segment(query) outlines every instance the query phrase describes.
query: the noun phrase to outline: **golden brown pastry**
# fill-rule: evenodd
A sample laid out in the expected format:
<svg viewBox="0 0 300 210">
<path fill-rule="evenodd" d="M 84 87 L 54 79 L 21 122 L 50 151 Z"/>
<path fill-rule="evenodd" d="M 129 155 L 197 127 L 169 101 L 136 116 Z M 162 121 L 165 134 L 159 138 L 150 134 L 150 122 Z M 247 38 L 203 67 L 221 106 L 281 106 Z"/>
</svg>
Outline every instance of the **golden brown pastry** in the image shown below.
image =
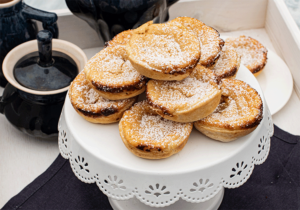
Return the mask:
<svg viewBox="0 0 300 210">
<path fill-rule="evenodd" d="M 152 108 L 160 115 L 165 118 L 171 120 L 178 122 L 194 122 L 207 116 L 213 112 L 220 102 L 221 94 L 220 88 L 218 86 L 218 79 L 212 71 L 198 64 L 189 77 L 181 81 L 167 81 L 151 80 L 148 82 L 146 91 L 147 99 Z"/>
<path fill-rule="evenodd" d="M 84 69 L 86 78 L 98 92 L 102 97 L 112 100 L 118 100 L 122 99 L 131 98 L 140 94 L 145 91 L 146 83 L 147 79 L 135 70 L 131 63 L 128 59 L 125 48 L 125 45 L 113 45 L 115 46 L 110 46 L 104 49 L 97 54 L 91 59 L 89 60 Z"/>
<path fill-rule="evenodd" d="M 225 47 L 223 47 L 220 58 L 217 61 L 214 65 L 209 68 L 216 74 L 217 78 L 218 76 L 220 79 L 227 78 L 235 78 L 236 75 L 240 66 L 241 59 L 240 58 L 240 57 L 235 50 L 235 49 L 229 46 L 225 45 Z"/>
<path fill-rule="evenodd" d="M 178 23 L 154 24 L 151 21 L 132 31 L 132 36 L 126 48 L 129 59 L 136 70 L 143 75 L 150 78 L 160 80 L 181 80 L 187 77 L 192 71 L 200 59 L 200 46 L 199 41 L 193 33 L 180 24 Z"/>
<path fill-rule="evenodd" d="M 257 92 L 257 91 L 250 87 L 249 85 L 242 81 L 233 79 L 222 79 L 222 98 L 221 102 L 216 110 L 209 116 L 194 123 L 194 126 L 201 132 L 205 135 L 213 139 L 225 142 L 229 142 L 238 138 L 246 135 L 253 131 L 260 123 L 263 117 L 263 104 L 261 98 Z"/>
<path fill-rule="evenodd" d="M 221 51 L 224 44 L 224 42 L 220 37 L 220 35 L 218 31 L 213 28 L 206 25 L 202 22 L 194 18 L 188 17 L 179 17 L 169 22 L 177 22 L 183 25 L 190 30 L 196 35 L 199 40 L 201 44 L 201 55 L 200 64 L 206 67 L 208 67 L 214 64 L 219 57 Z"/>
<path fill-rule="evenodd" d="M 83 71 L 75 78 L 70 87 L 69 93 L 69 97 L 72 105 L 78 114 L 88 121 L 94 123 L 98 123 L 105 124 L 117 122 L 120 120 L 125 110 L 129 109 L 134 103 L 137 99 L 137 97 L 123 100 L 113 101 L 103 98 L 98 92 L 93 89 L 89 83 L 85 78 L 84 72 Z"/>
<path fill-rule="evenodd" d="M 254 39 L 250 37 L 244 36 L 239 36 L 241 37 L 234 38 L 230 38 L 226 39 L 226 45 L 234 47 L 237 52 L 241 57 L 241 63 L 247 67 L 254 75 L 254 76 L 258 76 L 261 73 L 265 66 L 267 62 L 267 53 L 268 51 L 261 43 Z"/>
<path fill-rule="evenodd" d="M 106 46 L 110 46 L 122 44 L 123 45 L 128 43 L 132 35 L 132 30 L 128 30 L 124 31 L 118 34 L 110 41 L 106 43 Z"/>
<path fill-rule="evenodd" d="M 119 124 L 120 135 L 126 147 L 135 155 L 142 158 L 151 159 L 159 159 L 166 158 L 181 151 L 185 145 L 188 139 L 193 127 L 192 123 L 181 123 L 175 122 L 165 119 L 158 115 L 154 112 L 146 101 L 136 103 L 133 107 L 125 112 Z"/>
</svg>

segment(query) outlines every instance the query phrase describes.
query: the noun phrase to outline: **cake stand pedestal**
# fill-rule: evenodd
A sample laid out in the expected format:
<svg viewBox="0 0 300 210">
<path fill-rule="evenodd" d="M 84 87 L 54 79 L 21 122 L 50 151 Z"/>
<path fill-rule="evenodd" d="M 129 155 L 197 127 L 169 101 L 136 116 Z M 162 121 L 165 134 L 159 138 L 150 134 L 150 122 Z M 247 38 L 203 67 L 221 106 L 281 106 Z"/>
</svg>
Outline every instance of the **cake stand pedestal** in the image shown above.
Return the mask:
<svg viewBox="0 0 300 210">
<path fill-rule="evenodd" d="M 74 174 L 82 181 L 86 183 L 96 183 L 100 190 L 109 197 L 111 204 L 115 210 L 154 209 L 151 207 L 163 207 L 167 209 L 217 209 L 221 202 L 225 188 L 236 188 L 245 183 L 251 174 L 255 165 L 263 163 L 267 158 L 270 147 L 270 138 L 273 134 L 273 126 L 272 119 L 261 89 L 254 76 L 245 67 L 241 66 L 236 78 L 244 81 L 257 90 L 263 101 L 263 119 L 257 129 L 248 135 L 229 143 L 224 143 L 210 139 L 194 129 L 184 149 L 180 152 L 166 159 L 156 160 L 148 160 L 136 157 L 124 146 L 119 134 L 118 124 L 103 125 L 88 123 L 76 113 L 67 96 L 59 124 L 59 147 L 61 155 L 69 160 Z"/>
<path fill-rule="evenodd" d="M 164 207 L 161 209 L 166 210 L 213 210 L 217 210 L 221 203 L 223 199 L 224 193 L 224 188 L 222 188 L 214 197 L 207 201 L 199 203 L 191 203 L 180 199 L 175 203 L 169 206 Z M 158 209 L 155 207 L 147 206 L 142 203 L 136 198 L 134 198 L 127 200 L 122 201 L 109 198 L 109 201 L 111 205 L 114 210 L 153 210 Z"/>
</svg>

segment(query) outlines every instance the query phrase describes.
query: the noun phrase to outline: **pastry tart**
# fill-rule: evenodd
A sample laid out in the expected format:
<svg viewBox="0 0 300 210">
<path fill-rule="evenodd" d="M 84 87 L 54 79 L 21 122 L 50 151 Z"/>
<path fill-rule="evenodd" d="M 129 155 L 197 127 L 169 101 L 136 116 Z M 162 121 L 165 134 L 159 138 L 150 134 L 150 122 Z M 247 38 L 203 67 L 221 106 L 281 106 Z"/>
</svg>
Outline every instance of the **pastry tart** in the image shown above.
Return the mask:
<svg viewBox="0 0 300 210">
<path fill-rule="evenodd" d="M 213 65 L 220 55 L 220 53 L 224 44 L 224 42 L 220 37 L 220 35 L 218 31 L 213 28 L 206 25 L 202 22 L 194 18 L 188 17 L 178 17 L 171 21 L 172 22 L 177 22 L 183 25 L 190 30 L 196 35 L 199 40 L 201 44 L 201 55 L 200 64 L 206 67 Z"/>
<path fill-rule="evenodd" d="M 154 24 L 151 21 L 132 31 L 132 36 L 127 45 L 126 50 L 130 60 L 135 69 L 143 75 L 150 78 L 160 80 L 181 80 L 188 77 L 200 59 L 200 44 L 196 36 L 189 30 L 180 24 L 176 23 Z"/>
<path fill-rule="evenodd" d="M 91 59 L 89 60 L 84 69 L 86 78 L 98 92 L 102 97 L 112 100 L 118 100 L 122 99 L 131 98 L 140 94 L 145 91 L 146 83 L 147 79 L 135 70 L 131 63 L 128 59 L 125 48 L 125 45 L 113 45 L 115 46 L 110 46 L 104 49 L 97 54 Z"/>
<path fill-rule="evenodd" d="M 227 78 L 235 78 L 236 75 L 240 66 L 241 59 L 240 58 L 240 57 L 235 50 L 235 49 L 229 46 L 225 45 L 225 47 L 223 47 L 220 57 L 214 65 L 209 68 L 216 74 L 217 78 L 218 76 L 220 79 Z"/>
<path fill-rule="evenodd" d="M 147 99 L 153 110 L 155 110 L 158 114 L 167 119 L 179 122 L 193 122 L 201 119 L 212 113 L 219 104 L 221 96 L 221 91 L 218 86 L 218 79 L 212 71 L 198 64 L 189 77 L 181 81 L 168 81 L 150 80 L 147 85 L 146 93 Z"/>
<path fill-rule="evenodd" d="M 257 91 L 250 87 L 249 85 L 242 81 L 233 79 L 222 79 L 222 99 L 216 110 L 209 116 L 194 123 L 194 126 L 201 132 L 205 135 L 213 139 L 225 142 L 229 142 L 238 138 L 246 135 L 255 130 L 260 123 L 263 117 L 263 104 L 261 98 L 257 92 Z"/>
<path fill-rule="evenodd" d="M 151 159 L 159 159 L 166 158 L 181 151 L 187 142 L 193 127 L 193 123 L 180 123 L 171 121 L 163 118 L 153 111 L 150 106 L 145 100 L 141 102 L 137 103 L 130 109 L 125 112 L 119 124 L 120 135 L 126 147 L 135 155 L 142 158 Z"/>
<path fill-rule="evenodd" d="M 110 46 L 122 44 L 123 45 L 128 43 L 132 35 L 132 30 L 128 30 L 124 31 L 118 34 L 110 41 L 106 43 L 106 46 Z"/>
<path fill-rule="evenodd" d="M 88 121 L 94 123 L 98 123 L 105 124 L 117 122 L 120 120 L 125 110 L 129 109 L 133 105 L 137 98 L 138 97 L 123 100 L 113 101 L 104 98 L 96 91 L 92 88 L 89 82 L 85 79 L 85 75 L 83 71 L 75 78 L 70 87 L 69 93 L 69 97 L 72 105 L 78 114 Z"/>
<path fill-rule="evenodd" d="M 254 76 L 258 76 L 261 73 L 265 66 L 267 62 L 267 53 L 268 51 L 261 43 L 254 39 L 250 37 L 244 36 L 239 36 L 241 37 L 234 38 L 230 38 L 226 39 L 226 44 L 235 48 L 237 52 L 241 57 L 241 63 L 247 67 L 254 75 Z"/>
</svg>

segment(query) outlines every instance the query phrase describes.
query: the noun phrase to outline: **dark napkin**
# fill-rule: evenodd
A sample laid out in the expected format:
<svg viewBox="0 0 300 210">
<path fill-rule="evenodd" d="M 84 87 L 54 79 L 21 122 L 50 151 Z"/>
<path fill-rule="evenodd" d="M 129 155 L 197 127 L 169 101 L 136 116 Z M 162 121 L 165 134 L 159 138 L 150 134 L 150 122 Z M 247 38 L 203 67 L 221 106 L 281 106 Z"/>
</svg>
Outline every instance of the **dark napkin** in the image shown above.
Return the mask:
<svg viewBox="0 0 300 210">
<path fill-rule="evenodd" d="M 275 126 L 275 130 L 274 135 L 271 140 L 271 149 L 267 160 L 261 165 L 256 165 L 252 174 L 247 182 L 239 188 L 233 189 L 226 189 L 223 201 L 219 209 L 273 209 L 300 209 L 300 142 L 299 144 L 300 137 L 292 135 L 282 130 Z M 32 210 L 49 209 L 90 209 L 111 210 L 107 197 L 100 191 L 96 184 L 86 184 L 78 180 L 71 170 L 69 161 L 64 159 L 59 155 L 57 158 L 47 170 L 19 193 L 7 202 L 3 209 L 28 209 Z"/>
</svg>

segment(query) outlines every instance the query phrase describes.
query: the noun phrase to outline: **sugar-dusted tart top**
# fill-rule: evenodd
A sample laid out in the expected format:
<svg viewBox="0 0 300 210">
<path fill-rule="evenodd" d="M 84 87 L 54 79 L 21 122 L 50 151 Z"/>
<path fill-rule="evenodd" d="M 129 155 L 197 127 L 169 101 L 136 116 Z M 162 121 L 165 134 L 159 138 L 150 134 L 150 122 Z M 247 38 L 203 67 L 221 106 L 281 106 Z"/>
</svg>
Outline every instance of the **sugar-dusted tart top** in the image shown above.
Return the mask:
<svg viewBox="0 0 300 210">
<path fill-rule="evenodd" d="M 180 24 L 178 23 L 154 24 L 151 21 L 134 30 L 131 38 L 126 48 L 130 61 L 134 64 L 138 65 L 151 71 L 156 71 L 168 74 L 183 74 L 194 68 L 200 58 L 200 45 L 196 36 L 189 30 Z"/>
<path fill-rule="evenodd" d="M 220 90 L 218 86 L 218 79 L 214 73 L 210 70 L 198 64 L 189 77 L 185 78 L 184 80 L 178 81 L 166 81 L 150 80 L 147 85 L 146 94 L 147 92 L 147 98 L 152 106 L 159 108 L 164 110 L 165 114 L 172 115 L 176 113 L 182 113 L 189 110 L 192 110 L 197 107 L 209 100 L 220 94 Z"/>
<path fill-rule="evenodd" d="M 268 51 L 261 43 L 254 39 L 243 35 L 243 36 L 238 37 L 234 38 L 234 37 L 226 39 L 226 45 L 228 45 L 234 47 L 237 52 L 241 57 L 241 64 L 245 65 L 253 74 L 257 73 L 262 70 L 265 66 L 267 62 L 267 53 Z"/>
<path fill-rule="evenodd" d="M 212 114 L 205 118 L 197 122 L 198 123 L 216 127 L 231 129 L 236 129 L 253 128 L 259 124 L 263 117 L 263 104 L 260 96 L 257 91 L 244 82 L 239 80 L 231 79 L 222 79 L 222 98 L 220 103 L 216 110 Z"/>
<path fill-rule="evenodd" d="M 125 112 L 120 122 L 120 127 L 123 136 L 130 144 L 139 149 L 142 150 L 148 149 L 150 151 L 151 148 L 170 149 L 170 147 L 176 147 L 188 138 L 191 132 L 193 127 L 192 123 L 181 123 L 168 120 L 161 117 L 156 112 L 152 110 L 150 106 L 145 100 L 141 102 L 137 103 L 130 109 Z"/>
<path fill-rule="evenodd" d="M 220 37 L 220 35 L 217 30 L 213 29 L 213 28 L 206 25 L 202 22 L 194 18 L 188 17 L 178 17 L 171 21 L 171 22 L 175 22 L 179 23 L 183 25 L 194 33 L 200 42 L 201 44 L 201 55 L 200 64 L 204 66 L 208 67 L 214 64 L 215 60 L 218 59 L 221 50 L 224 44 L 224 42 Z"/>
<path fill-rule="evenodd" d="M 123 45 L 128 43 L 131 38 L 132 34 L 132 30 L 127 30 L 125 31 L 124 31 L 118 34 L 110 41 L 105 44 L 108 46 L 119 45 L 119 44 Z"/>
<path fill-rule="evenodd" d="M 233 47 L 232 47 L 225 45 L 222 50 L 221 53 L 220 57 L 217 61 L 215 65 L 214 65 L 209 69 L 212 69 L 215 74 L 220 78 L 222 79 L 225 78 L 234 78 L 240 66 L 241 59 L 240 58 L 240 57 Z"/>
<path fill-rule="evenodd" d="M 129 103 L 133 103 L 136 99 L 134 98 L 122 100 L 118 100 L 114 101 L 106 99 L 99 95 L 97 91 L 93 89 L 89 82 L 85 78 L 84 70 L 74 79 L 70 87 L 69 95 L 71 102 L 74 108 L 83 113 L 88 114 L 88 113 L 101 116 L 102 115 L 107 116 L 111 114 L 115 113 L 119 110 L 123 109 Z"/>
<path fill-rule="evenodd" d="M 86 78 L 89 82 L 99 90 L 107 92 L 118 93 L 127 90 L 137 90 L 141 89 L 145 86 L 146 82 L 146 78 L 136 71 L 129 60 L 125 49 L 125 45 L 114 45 L 106 48 L 102 50 L 91 59 L 89 60 L 84 69 Z"/>
</svg>

